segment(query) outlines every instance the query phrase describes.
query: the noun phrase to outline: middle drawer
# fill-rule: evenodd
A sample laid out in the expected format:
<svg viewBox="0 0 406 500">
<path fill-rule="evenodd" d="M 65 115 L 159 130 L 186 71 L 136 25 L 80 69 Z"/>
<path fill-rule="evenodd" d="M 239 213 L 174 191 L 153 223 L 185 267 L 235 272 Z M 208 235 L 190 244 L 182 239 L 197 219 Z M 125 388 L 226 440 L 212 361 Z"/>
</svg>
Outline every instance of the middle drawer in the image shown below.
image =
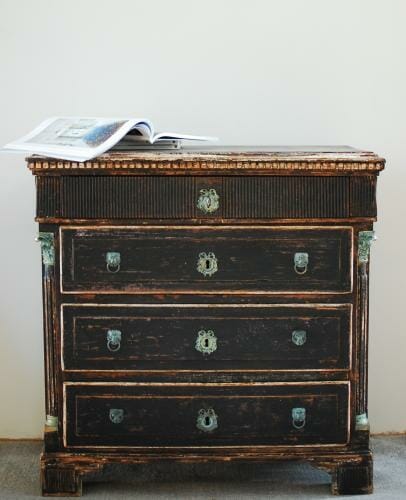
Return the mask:
<svg viewBox="0 0 406 500">
<path fill-rule="evenodd" d="M 62 306 L 63 364 L 65 370 L 234 370 L 264 369 L 271 370 L 312 370 L 323 369 L 346 370 L 350 368 L 351 322 L 352 304 L 276 305 L 216 305 L 212 304 L 190 305 L 90 305 L 66 304 Z"/>
</svg>

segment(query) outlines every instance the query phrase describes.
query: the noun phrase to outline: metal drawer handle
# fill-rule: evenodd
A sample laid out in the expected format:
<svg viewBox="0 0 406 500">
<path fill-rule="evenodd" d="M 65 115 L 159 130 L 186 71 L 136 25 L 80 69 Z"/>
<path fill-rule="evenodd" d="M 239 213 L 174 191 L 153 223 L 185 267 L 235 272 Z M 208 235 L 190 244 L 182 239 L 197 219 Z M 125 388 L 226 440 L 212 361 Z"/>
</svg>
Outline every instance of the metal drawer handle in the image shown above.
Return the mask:
<svg viewBox="0 0 406 500">
<path fill-rule="evenodd" d="M 107 252 L 106 255 L 106 267 L 108 272 L 113 273 L 117 273 L 120 269 L 121 260 L 121 256 L 119 252 Z"/>
<path fill-rule="evenodd" d="M 116 352 L 120 350 L 121 344 L 122 332 L 119 330 L 108 330 L 107 333 L 107 346 L 108 350 L 112 352 Z"/>
<path fill-rule="evenodd" d="M 307 271 L 309 260 L 309 254 L 307 253 L 295 253 L 294 256 L 294 269 L 296 273 L 302 275 L 306 273 Z"/>
<path fill-rule="evenodd" d="M 200 252 L 197 263 L 197 271 L 206 276 L 211 276 L 218 271 L 218 260 L 213 252 L 205 253 L 207 252 Z"/>
<path fill-rule="evenodd" d="M 122 409 L 110 409 L 109 412 L 109 417 L 110 421 L 114 424 L 121 424 L 124 418 L 124 410 Z"/>
<path fill-rule="evenodd" d="M 307 339 L 307 332 L 304 330 L 294 330 L 291 337 L 292 339 L 292 341 L 295 345 L 300 346 L 304 345 Z"/>
<path fill-rule="evenodd" d="M 219 207 L 219 196 L 215 189 L 201 189 L 200 192 L 197 203 L 197 207 L 204 213 L 212 213 L 216 211 Z"/>
<path fill-rule="evenodd" d="M 305 426 L 306 420 L 306 410 L 307 409 L 298 407 L 292 409 L 292 424 L 295 429 L 301 429 Z"/>
<path fill-rule="evenodd" d="M 199 330 L 195 345 L 195 349 L 200 352 L 204 354 L 210 354 L 217 350 L 217 339 L 213 330 Z"/>
<path fill-rule="evenodd" d="M 211 432 L 217 428 L 218 426 L 217 416 L 213 408 L 206 409 L 199 409 L 196 425 L 198 429 L 204 432 Z"/>
</svg>

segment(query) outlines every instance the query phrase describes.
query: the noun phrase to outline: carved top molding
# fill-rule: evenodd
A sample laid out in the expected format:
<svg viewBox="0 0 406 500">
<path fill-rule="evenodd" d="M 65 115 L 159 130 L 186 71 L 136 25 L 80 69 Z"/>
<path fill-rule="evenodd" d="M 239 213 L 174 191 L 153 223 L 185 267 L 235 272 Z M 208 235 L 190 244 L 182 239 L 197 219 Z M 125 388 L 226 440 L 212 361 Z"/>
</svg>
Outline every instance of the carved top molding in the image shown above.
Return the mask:
<svg viewBox="0 0 406 500">
<path fill-rule="evenodd" d="M 247 148 L 236 148 L 232 149 L 220 148 L 203 148 L 199 149 L 187 148 L 181 150 L 116 153 L 108 153 L 83 163 L 65 160 L 55 159 L 34 155 L 27 158 L 28 166 L 33 172 L 58 171 L 141 171 L 258 171 L 281 172 L 285 171 L 336 172 L 378 172 L 384 168 L 385 160 L 373 153 L 346 148 L 328 148 L 317 150 L 303 150 L 292 148 L 283 148 L 279 151 L 275 148 L 270 147 L 261 149 Z"/>
</svg>

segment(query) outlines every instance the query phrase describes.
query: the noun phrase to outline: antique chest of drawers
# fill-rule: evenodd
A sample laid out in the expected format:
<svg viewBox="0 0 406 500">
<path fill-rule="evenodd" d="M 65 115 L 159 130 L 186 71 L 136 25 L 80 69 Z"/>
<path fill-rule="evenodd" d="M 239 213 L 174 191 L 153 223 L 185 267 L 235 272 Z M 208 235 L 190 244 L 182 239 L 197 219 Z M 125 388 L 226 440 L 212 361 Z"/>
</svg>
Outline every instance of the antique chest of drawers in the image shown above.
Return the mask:
<svg viewBox="0 0 406 500">
<path fill-rule="evenodd" d="M 45 447 L 40 461 L 43 495 L 80 495 L 83 476 L 110 463 L 142 463 L 171 460 L 184 462 L 306 460 L 331 472 L 333 494 L 372 492 L 372 467 L 367 410 L 368 295 L 369 251 L 374 235 L 376 178 L 385 161 L 372 153 L 344 148 L 274 148 L 188 149 L 170 152 L 110 153 L 84 164 L 35 156 L 28 158 L 28 165 L 36 178 L 38 235 L 42 251 L 46 392 Z"/>
</svg>

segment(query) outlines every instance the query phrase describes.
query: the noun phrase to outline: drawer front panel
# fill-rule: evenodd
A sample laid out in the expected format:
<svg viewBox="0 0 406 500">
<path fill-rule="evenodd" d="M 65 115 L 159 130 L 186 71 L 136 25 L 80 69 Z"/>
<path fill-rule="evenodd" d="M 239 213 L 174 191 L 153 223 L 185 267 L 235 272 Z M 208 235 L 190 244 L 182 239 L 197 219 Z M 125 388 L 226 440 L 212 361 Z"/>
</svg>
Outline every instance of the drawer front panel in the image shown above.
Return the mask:
<svg viewBox="0 0 406 500">
<path fill-rule="evenodd" d="M 65 411 L 66 426 L 65 433 L 65 443 L 67 447 L 183 446 L 276 445 L 346 444 L 348 436 L 348 383 L 331 383 L 327 384 L 299 384 L 248 386 L 232 385 L 216 386 L 161 386 L 66 384 L 65 389 L 66 394 Z"/>
<path fill-rule="evenodd" d="M 206 293 L 317 292 L 350 292 L 352 287 L 352 228 L 276 228 L 252 227 L 245 229 L 234 227 L 175 228 L 134 226 L 130 228 L 92 228 L 62 229 L 62 289 L 67 292 L 132 293 L 151 293 L 175 291 L 182 293 L 199 292 Z"/>
<path fill-rule="evenodd" d="M 158 370 L 229 370 L 258 369 L 275 370 L 294 369 L 298 370 L 319 369 L 348 369 L 350 365 L 351 305 L 277 306 L 256 306 L 240 305 L 234 306 L 204 305 L 194 306 L 186 305 L 179 307 L 160 304 L 156 306 L 119 306 L 63 305 L 63 348 L 64 368 L 78 370 Z"/>
<path fill-rule="evenodd" d="M 37 217 L 58 217 L 72 219 L 204 219 L 208 220 L 231 219 L 261 219 L 278 218 L 282 219 L 368 217 L 376 217 L 376 204 L 375 200 L 376 180 L 375 175 L 349 176 L 308 176 L 302 175 L 244 176 L 139 176 L 67 175 L 63 176 L 37 176 Z M 198 204 L 202 191 L 214 189 L 219 198 L 217 205 L 207 212 L 199 208 Z"/>
</svg>

